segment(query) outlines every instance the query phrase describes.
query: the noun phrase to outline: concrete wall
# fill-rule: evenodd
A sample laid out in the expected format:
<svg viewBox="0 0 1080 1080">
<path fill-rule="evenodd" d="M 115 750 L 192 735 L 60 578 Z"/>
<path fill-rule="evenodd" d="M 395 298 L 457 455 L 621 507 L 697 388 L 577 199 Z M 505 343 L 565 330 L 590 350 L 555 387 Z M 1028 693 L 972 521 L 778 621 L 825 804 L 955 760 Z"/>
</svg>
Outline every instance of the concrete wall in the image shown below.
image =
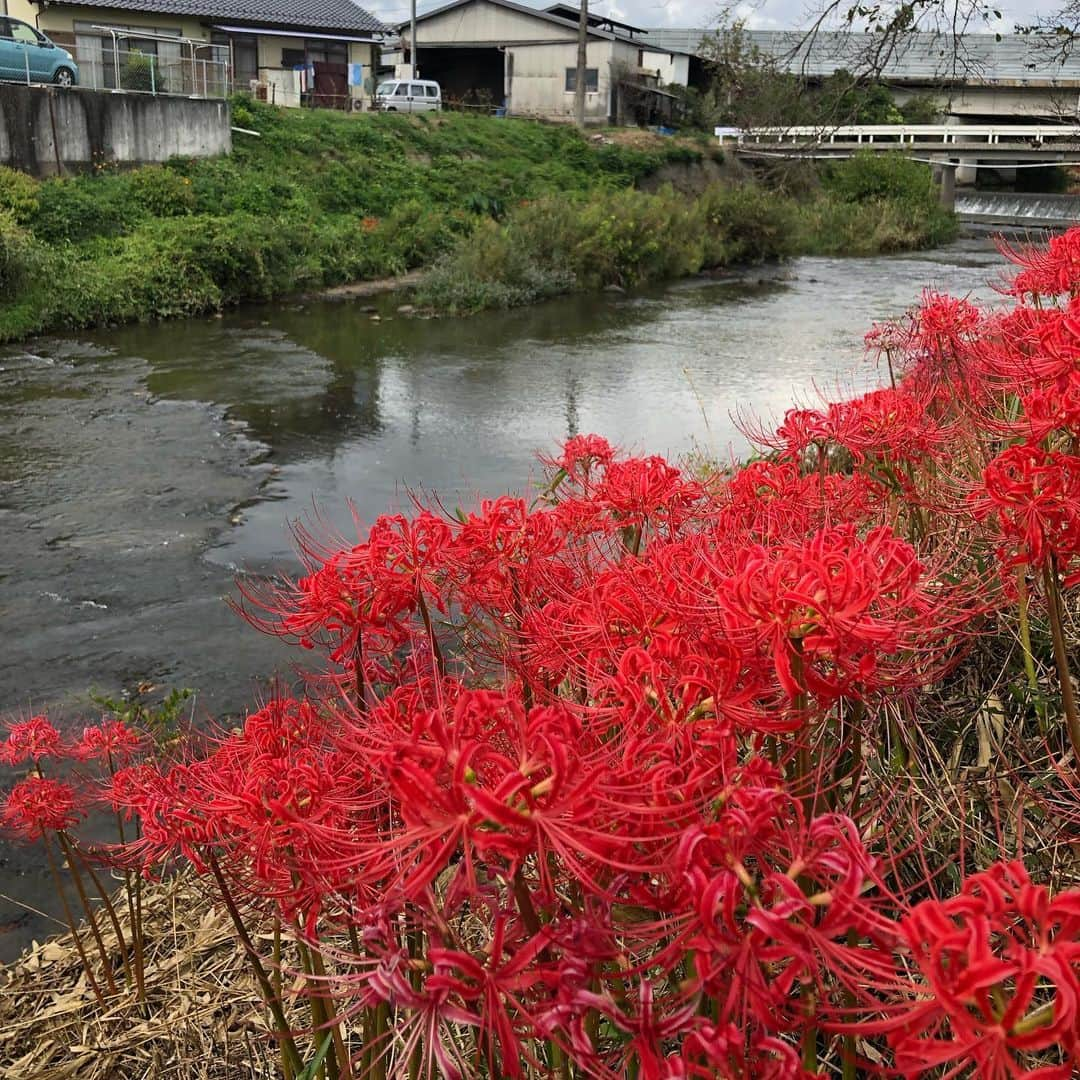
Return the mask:
<svg viewBox="0 0 1080 1080">
<path fill-rule="evenodd" d="M 227 102 L 47 87 L 0 83 L 0 162 L 41 177 L 70 170 L 81 171 L 100 163 L 139 164 L 164 161 L 176 156 L 210 157 L 231 152 L 231 115 Z"/>
</svg>

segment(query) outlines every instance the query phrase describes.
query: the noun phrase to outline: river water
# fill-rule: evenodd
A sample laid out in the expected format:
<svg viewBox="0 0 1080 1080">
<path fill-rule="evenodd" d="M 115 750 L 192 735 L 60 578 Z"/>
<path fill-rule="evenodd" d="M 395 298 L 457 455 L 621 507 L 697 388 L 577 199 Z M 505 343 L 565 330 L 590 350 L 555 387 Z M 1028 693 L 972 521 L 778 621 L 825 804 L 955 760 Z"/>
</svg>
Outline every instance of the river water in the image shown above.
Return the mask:
<svg viewBox="0 0 1080 1080">
<path fill-rule="evenodd" d="M 521 489 L 536 472 L 535 455 L 577 432 L 599 432 L 627 449 L 676 455 L 738 456 L 747 447 L 733 418 L 741 413 L 776 419 L 792 404 L 872 386 L 880 373 L 862 357 L 862 335 L 873 320 L 901 314 L 926 285 L 988 298 L 1002 262 L 988 240 L 964 240 L 934 253 L 863 259 L 800 258 L 779 271 L 689 282 L 653 292 L 575 297 L 520 311 L 451 321 L 402 317 L 388 298 L 376 312 L 357 304 L 324 302 L 246 309 L 221 318 L 80 333 L 0 350 L 0 714 L 49 708 L 62 725 L 75 726 L 91 686 L 110 693 L 169 685 L 194 688 L 199 717 L 221 716 L 242 711 L 275 672 L 288 673 L 294 654 L 249 628 L 226 606 L 237 574 L 295 568 L 288 521 L 320 515 L 329 526 L 352 530 L 350 499 L 361 520 L 408 506 L 411 492 L 427 491 L 452 508 L 476 497 Z M 55 910 L 37 853 L 0 845 L 0 961 L 49 927 L 15 901 Z"/>
</svg>

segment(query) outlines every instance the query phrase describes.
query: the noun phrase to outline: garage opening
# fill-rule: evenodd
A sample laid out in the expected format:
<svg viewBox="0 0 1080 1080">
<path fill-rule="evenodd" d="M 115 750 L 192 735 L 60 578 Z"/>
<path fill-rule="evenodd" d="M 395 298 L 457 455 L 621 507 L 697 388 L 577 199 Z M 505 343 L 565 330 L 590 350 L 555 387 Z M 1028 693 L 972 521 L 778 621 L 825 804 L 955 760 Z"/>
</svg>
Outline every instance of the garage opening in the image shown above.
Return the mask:
<svg viewBox="0 0 1080 1080">
<path fill-rule="evenodd" d="M 443 100 L 445 104 L 490 108 L 502 106 L 505 96 L 505 54 L 496 47 L 428 47 L 421 44 L 417 51 L 418 73 L 420 78 L 437 81 L 441 87 Z"/>
</svg>

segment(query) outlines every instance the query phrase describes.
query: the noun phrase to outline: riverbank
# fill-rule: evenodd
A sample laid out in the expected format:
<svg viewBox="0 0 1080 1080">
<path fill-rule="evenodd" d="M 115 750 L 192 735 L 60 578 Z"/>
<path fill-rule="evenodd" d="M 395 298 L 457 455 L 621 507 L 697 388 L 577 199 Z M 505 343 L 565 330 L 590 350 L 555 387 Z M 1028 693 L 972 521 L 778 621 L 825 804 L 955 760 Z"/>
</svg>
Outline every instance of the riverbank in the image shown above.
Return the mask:
<svg viewBox="0 0 1080 1080">
<path fill-rule="evenodd" d="M 711 266 L 766 260 L 803 252 L 867 254 L 931 246 L 951 237 L 951 219 L 936 209 L 926 171 L 910 176 L 859 186 L 859 167 L 846 167 L 847 177 L 812 183 L 813 197 L 798 200 L 741 182 L 742 171 L 725 163 L 709 140 L 677 140 L 633 133 L 588 139 L 570 127 L 451 114 L 348 116 L 321 111 L 279 110 L 245 101 L 236 104 L 234 122 L 261 135 L 239 135 L 232 157 L 39 182 L 0 168 L 0 341 L 15 341 L 37 333 L 208 314 L 236 305 L 388 278 L 435 267 L 430 285 L 420 285 L 425 304 L 446 312 L 512 305 L 576 289 L 664 280 Z M 560 208 L 563 246 L 501 266 L 502 286 L 492 289 L 494 259 L 480 288 L 468 257 L 514 245 L 553 205 Z M 651 179 L 677 177 L 681 168 L 719 179 L 701 194 L 634 190 Z M 604 211 L 617 204 L 615 229 Z M 676 223 L 684 230 L 677 244 L 670 231 Z"/>
</svg>

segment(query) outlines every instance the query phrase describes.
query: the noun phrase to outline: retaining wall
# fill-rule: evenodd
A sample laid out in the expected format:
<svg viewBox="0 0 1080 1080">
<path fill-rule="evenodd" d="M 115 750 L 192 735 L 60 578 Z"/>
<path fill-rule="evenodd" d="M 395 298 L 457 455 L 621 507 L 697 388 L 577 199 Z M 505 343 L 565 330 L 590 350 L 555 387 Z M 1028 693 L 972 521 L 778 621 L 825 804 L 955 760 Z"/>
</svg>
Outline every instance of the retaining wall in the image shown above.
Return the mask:
<svg viewBox="0 0 1080 1080">
<path fill-rule="evenodd" d="M 70 171 L 83 171 L 102 164 L 136 165 L 164 161 L 175 156 L 208 157 L 231 152 L 231 120 L 229 103 L 221 101 L 43 86 L 0 83 L 0 162 L 39 177 Z"/>
</svg>

